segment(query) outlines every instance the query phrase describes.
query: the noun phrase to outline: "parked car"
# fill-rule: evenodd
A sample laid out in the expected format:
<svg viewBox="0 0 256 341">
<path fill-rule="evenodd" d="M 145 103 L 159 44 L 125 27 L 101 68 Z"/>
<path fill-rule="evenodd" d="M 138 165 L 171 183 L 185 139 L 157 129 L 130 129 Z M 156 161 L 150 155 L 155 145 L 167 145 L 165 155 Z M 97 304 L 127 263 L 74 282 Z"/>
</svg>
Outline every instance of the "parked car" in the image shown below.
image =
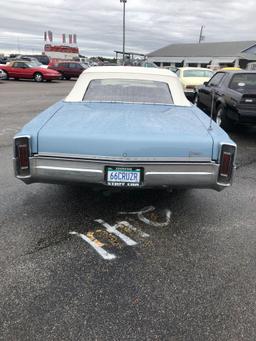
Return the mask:
<svg viewBox="0 0 256 341">
<path fill-rule="evenodd" d="M 0 80 L 5 80 L 7 78 L 5 72 L 0 69 Z M 1 68 L 1 64 L 0 66 Z"/>
<path fill-rule="evenodd" d="M 46 55 L 26 55 L 22 57 L 30 57 L 35 59 L 42 64 L 47 66 L 49 64 L 50 60 L 48 56 Z"/>
<path fill-rule="evenodd" d="M 174 66 L 169 66 L 171 67 L 166 68 L 175 73 L 176 73 L 178 69 L 178 68 Z"/>
<path fill-rule="evenodd" d="M 50 69 L 58 71 L 62 76 L 62 79 L 66 79 L 68 80 L 73 77 L 77 79 L 80 75 L 87 67 L 86 65 L 79 62 L 71 61 L 59 61 L 61 62 L 56 62 L 52 64 L 49 64 L 48 67 Z"/>
<path fill-rule="evenodd" d="M 6 64 L 7 60 L 7 58 L 5 57 L 0 57 L 0 64 Z"/>
<path fill-rule="evenodd" d="M 10 62 L 29 62 L 30 67 L 31 66 L 42 67 L 47 69 L 47 65 L 45 65 L 39 62 L 37 58 L 24 56 L 20 56 L 20 57 L 14 59 Z"/>
<path fill-rule="evenodd" d="M 34 67 L 38 67 L 47 68 L 47 65 L 45 65 L 39 62 L 36 58 L 28 57 L 20 57 L 15 59 L 14 59 L 6 63 L 8 65 L 10 65 L 10 63 L 17 62 L 29 62 L 29 65 Z"/>
<path fill-rule="evenodd" d="M 144 67 L 157 68 L 159 67 L 153 62 L 143 61 L 140 66 Z"/>
<path fill-rule="evenodd" d="M 233 174 L 236 150 L 236 145 L 222 129 L 214 122 L 209 130 L 210 118 L 186 99 L 181 85 L 176 75 L 168 70 L 152 68 L 108 66 L 110 67 L 92 67 L 82 74 L 67 97 L 44 111 L 27 124 L 14 138 L 14 166 L 16 177 L 28 184 L 37 182 L 56 183 L 87 183 L 118 187 L 168 187 L 194 187 L 221 190 L 231 185 Z"/>
<path fill-rule="evenodd" d="M 256 71 L 242 71 L 219 71 L 207 82 L 203 86 L 198 88 L 196 98 L 197 106 L 205 110 L 210 116 L 211 110 L 212 102 L 213 100 L 213 116 L 219 126 L 226 130 L 232 130 L 236 124 L 256 124 Z"/>
<path fill-rule="evenodd" d="M 57 71 L 35 66 L 29 62 L 19 61 L 14 61 L 12 62 L 11 62 L 7 65 L 0 65 L 0 69 L 2 69 L 6 75 L 7 79 L 12 78 L 17 79 L 15 80 L 22 79 L 33 79 L 37 82 L 41 82 L 45 80 L 49 81 L 53 80 L 60 79 L 61 75 Z"/>
<path fill-rule="evenodd" d="M 181 82 L 186 96 L 189 100 L 193 102 L 194 100 L 195 93 L 196 87 L 200 86 L 201 85 L 206 81 L 207 81 L 212 77 L 214 73 L 213 71 L 206 68 L 184 67 L 177 69 L 176 73 L 179 78 Z"/>
<path fill-rule="evenodd" d="M 49 64 L 50 60 L 48 56 L 44 55 L 24 55 L 21 54 L 17 55 L 11 55 L 10 54 L 9 61 L 19 61 L 17 60 L 30 61 L 38 62 L 42 65 L 48 66 L 47 65 Z"/>
<path fill-rule="evenodd" d="M 219 71 L 238 71 L 242 69 L 239 67 L 225 67 L 218 70 Z"/>
</svg>

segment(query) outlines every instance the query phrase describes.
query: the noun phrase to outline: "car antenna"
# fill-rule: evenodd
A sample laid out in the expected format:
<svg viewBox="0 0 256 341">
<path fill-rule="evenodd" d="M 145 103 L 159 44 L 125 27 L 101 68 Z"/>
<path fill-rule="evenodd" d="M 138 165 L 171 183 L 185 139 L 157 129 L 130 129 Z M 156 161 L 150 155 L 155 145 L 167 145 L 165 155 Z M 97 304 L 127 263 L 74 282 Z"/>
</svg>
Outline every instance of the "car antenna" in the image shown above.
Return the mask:
<svg viewBox="0 0 256 341">
<path fill-rule="evenodd" d="M 210 117 L 210 122 L 208 130 L 212 130 L 213 113 L 214 109 L 214 103 L 215 93 L 215 89 L 213 88 L 211 92 L 212 94 L 211 108 Z"/>
</svg>

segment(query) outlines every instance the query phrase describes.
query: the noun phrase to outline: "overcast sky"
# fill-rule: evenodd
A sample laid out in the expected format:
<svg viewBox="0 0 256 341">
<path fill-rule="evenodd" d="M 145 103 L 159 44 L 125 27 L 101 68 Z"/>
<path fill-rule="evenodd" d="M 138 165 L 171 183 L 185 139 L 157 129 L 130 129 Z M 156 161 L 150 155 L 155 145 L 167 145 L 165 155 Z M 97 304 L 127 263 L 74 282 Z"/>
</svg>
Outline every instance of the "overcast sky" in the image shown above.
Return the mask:
<svg viewBox="0 0 256 341">
<path fill-rule="evenodd" d="M 122 6 L 118 0 L 5 0 L 0 0 L 0 52 L 16 52 L 20 51 L 35 52 L 41 52 L 43 47 L 43 32 L 50 29 L 53 33 L 54 42 L 61 43 L 61 33 L 76 33 L 78 37 L 78 42 L 81 52 L 88 56 L 114 56 L 113 51 L 117 49 L 122 49 Z M 147 53 L 172 43 L 186 43 L 197 42 L 201 25 L 205 25 L 205 41 L 256 40 L 256 5 L 255 0 L 175 0 L 128 0 L 126 7 L 126 50 Z"/>
</svg>

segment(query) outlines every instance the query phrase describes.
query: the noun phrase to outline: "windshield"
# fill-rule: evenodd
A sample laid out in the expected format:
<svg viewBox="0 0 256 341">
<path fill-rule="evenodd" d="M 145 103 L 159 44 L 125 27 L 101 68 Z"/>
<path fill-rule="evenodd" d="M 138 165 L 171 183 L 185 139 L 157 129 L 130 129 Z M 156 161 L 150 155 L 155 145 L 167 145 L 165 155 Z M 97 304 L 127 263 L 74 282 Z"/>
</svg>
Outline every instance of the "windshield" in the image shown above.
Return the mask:
<svg viewBox="0 0 256 341">
<path fill-rule="evenodd" d="M 140 103 L 159 104 L 173 104 L 172 98 L 168 84 L 163 82 L 149 80 L 127 79 L 99 79 L 95 80 L 92 80 L 89 84 L 83 99 L 85 101 L 112 102 Z"/>
<path fill-rule="evenodd" d="M 256 93 L 256 73 L 252 73 L 250 74 L 245 73 L 243 74 L 237 74 L 232 77 L 234 78 L 232 78 L 229 86 L 230 88 L 239 92 L 243 92 L 246 90 L 255 90 Z"/>
<path fill-rule="evenodd" d="M 43 65 L 39 62 L 34 61 L 30 61 L 25 63 L 30 67 L 37 67 Z"/>
<path fill-rule="evenodd" d="M 200 70 L 195 69 L 191 70 L 187 70 L 183 71 L 183 77 L 197 77 L 208 78 L 212 77 L 213 73 L 211 70 Z"/>
</svg>

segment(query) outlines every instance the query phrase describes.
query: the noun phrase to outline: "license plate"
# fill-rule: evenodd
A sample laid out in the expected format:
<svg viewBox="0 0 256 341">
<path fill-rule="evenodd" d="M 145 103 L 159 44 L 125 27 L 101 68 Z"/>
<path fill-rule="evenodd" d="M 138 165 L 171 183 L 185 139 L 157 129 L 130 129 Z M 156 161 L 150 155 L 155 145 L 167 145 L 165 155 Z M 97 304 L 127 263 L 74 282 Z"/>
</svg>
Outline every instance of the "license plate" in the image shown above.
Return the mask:
<svg viewBox="0 0 256 341">
<path fill-rule="evenodd" d="M 106 167 L 106 179 L 107 185 L 112 186 L 123 186 L 136 187 L 141 185 L 142 184 L 142 180 L 143 170 L 140 168 L 131 168 L 111 167 Z"/>
</svg>

